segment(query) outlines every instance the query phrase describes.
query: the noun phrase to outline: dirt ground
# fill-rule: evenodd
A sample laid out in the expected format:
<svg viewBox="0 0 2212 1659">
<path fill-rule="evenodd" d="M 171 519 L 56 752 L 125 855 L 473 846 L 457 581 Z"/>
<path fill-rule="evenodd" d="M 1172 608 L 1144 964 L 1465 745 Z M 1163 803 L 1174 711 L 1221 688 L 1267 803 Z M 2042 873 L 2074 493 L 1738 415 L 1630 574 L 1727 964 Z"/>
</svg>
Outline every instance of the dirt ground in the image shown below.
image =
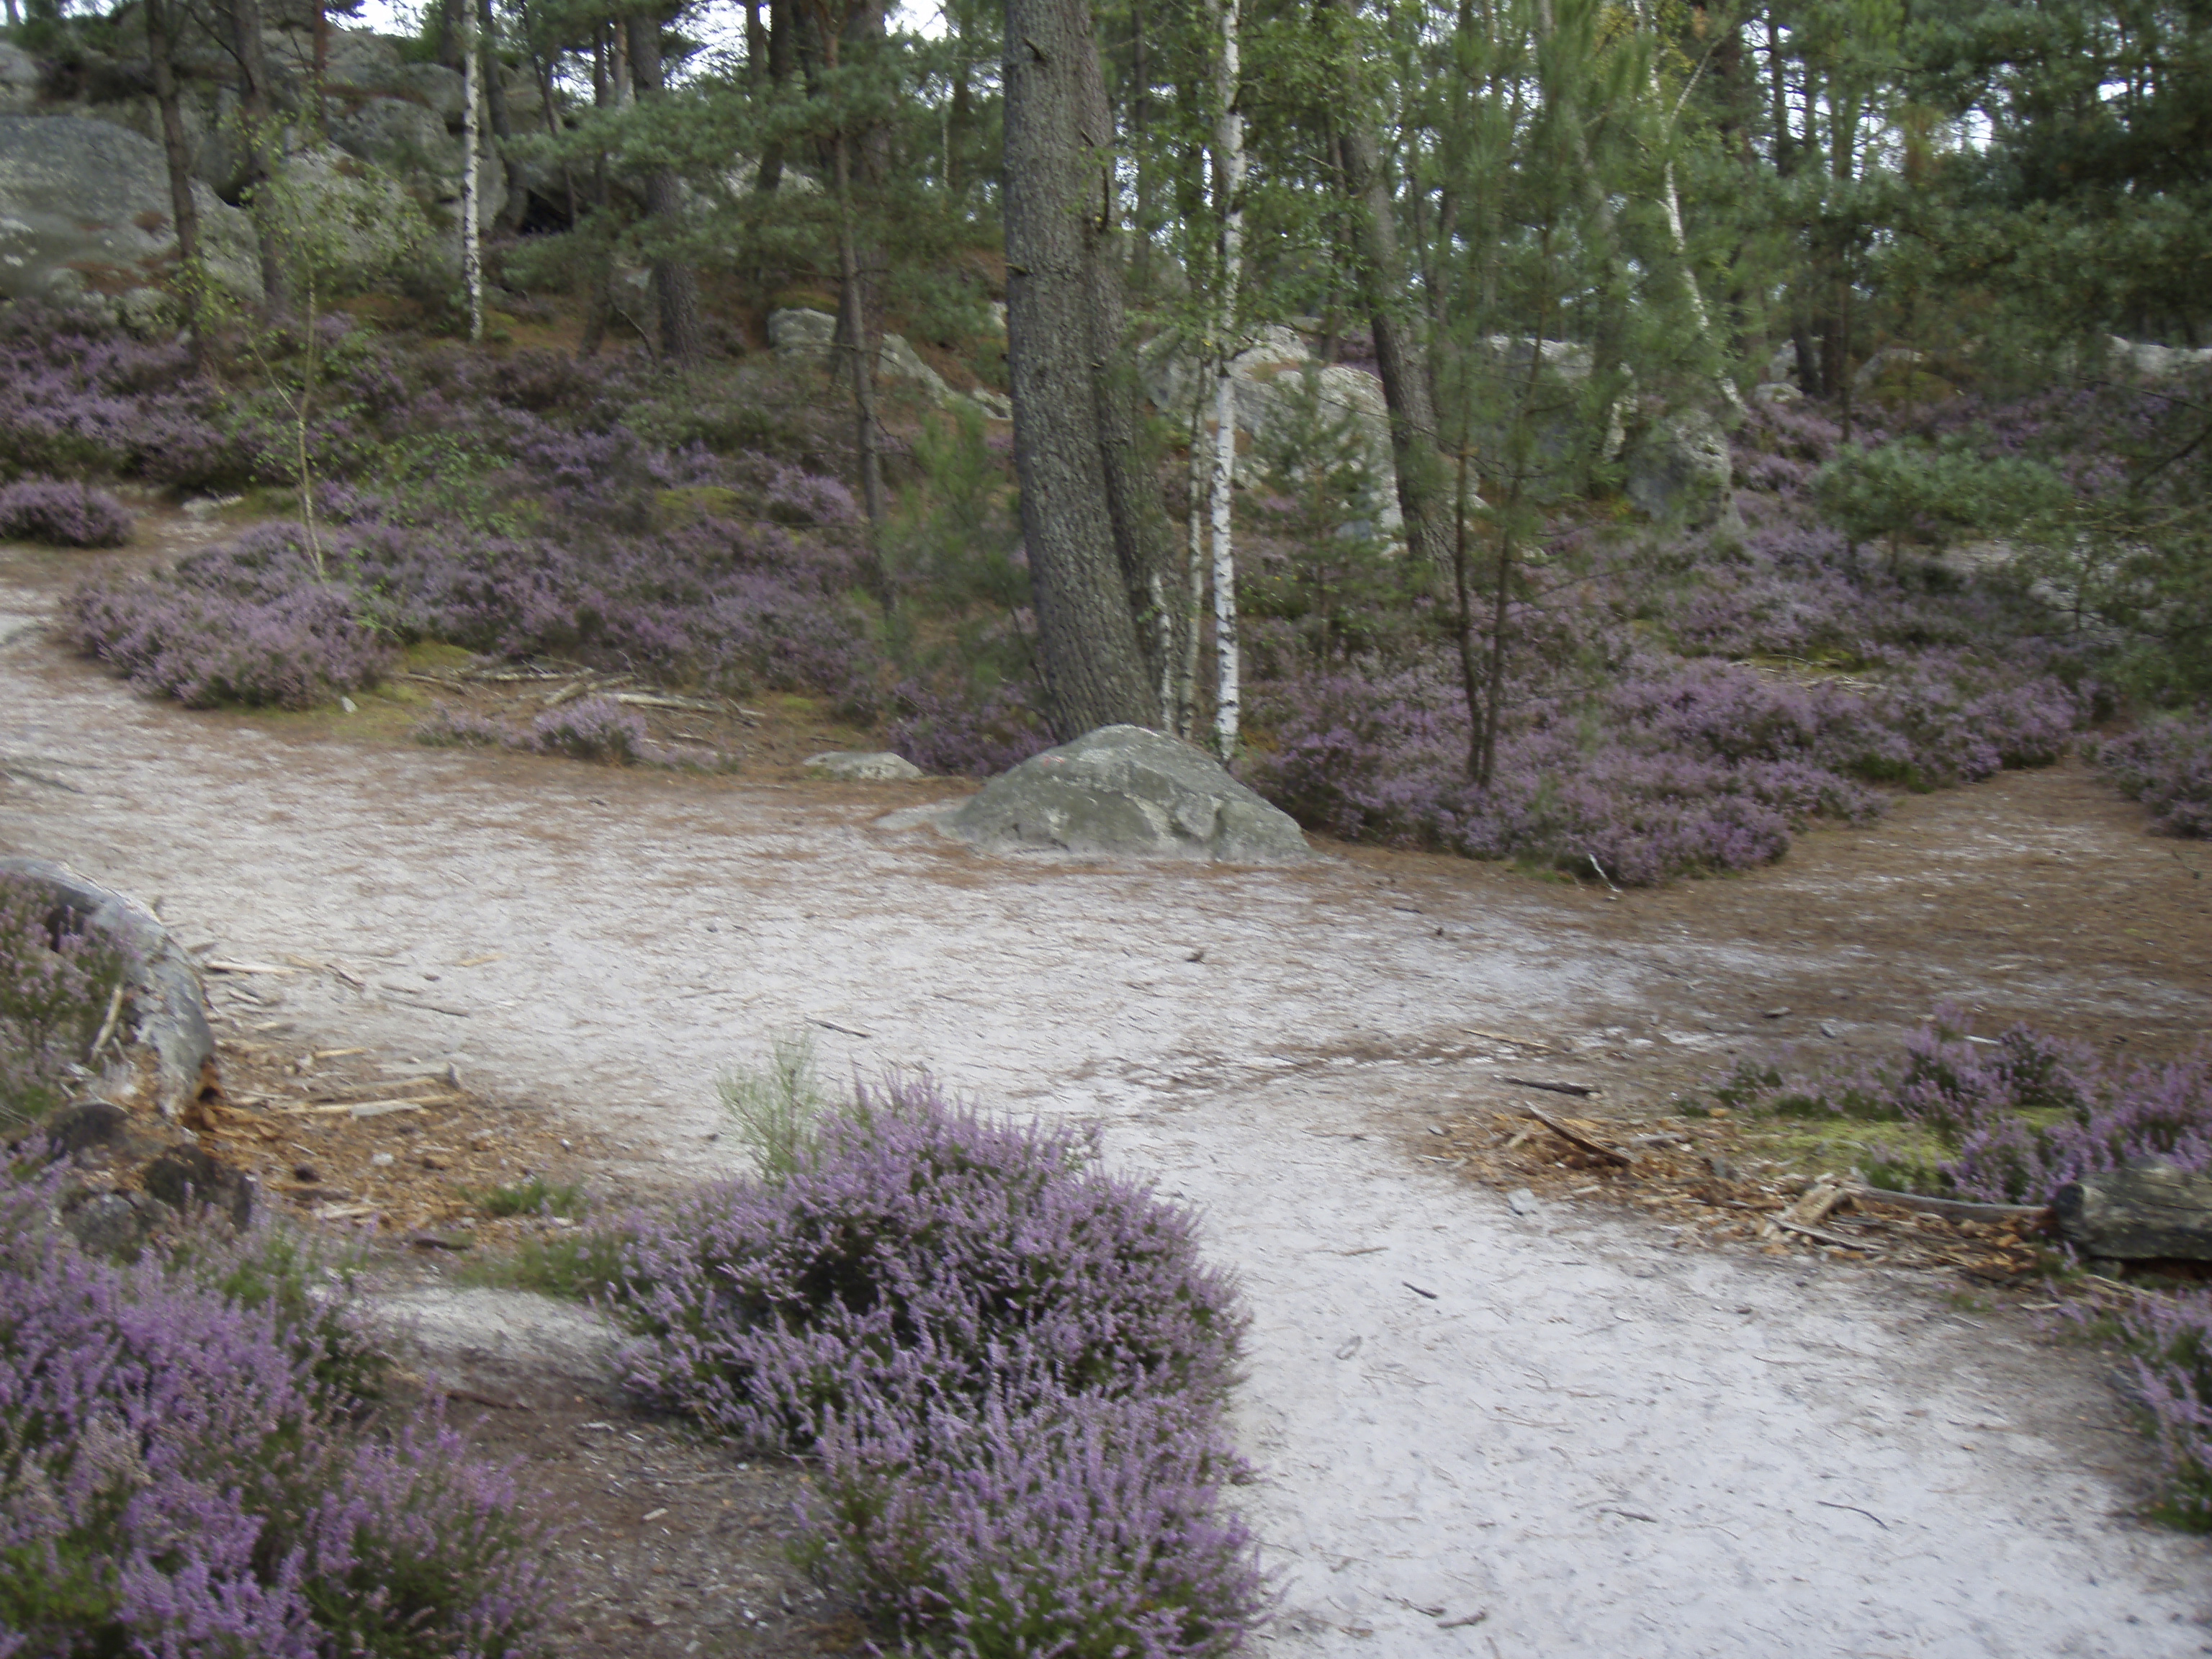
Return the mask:
<svg viewBox="0 0 2212 1659">
<path fill-rule="evenodd" d="M 1211 1247 L 1241 1273 L 1256 1317 L 1238 1428 L 1264 1475 L 1245 1495 L 1285 1600 L 1264 1645 L 1279 1653 L 2140 1655 L 2209 1652 L 2205 1547 L 2136 1524 L 2149 1470 L 2088 1355 L 2040 1335 L 2026 1291 L 1929 1273 L 1930 1252 L 1893 1226 L 1859 1251 L 1759 1237 L 1638 1202 L 1631 1176 L 1594 1179 L 1540 1136 L 1498 1163 L 1505 1123 L 1531 1101 L 1646 1153 L 1732 1158 L 1725 1202 L 1783 1193 L 1836 1147 L 1769 1146 L 1675 1115 L 1676 1097 L 1742 1053 L 1884 1051 L 1939 1000 L 2154 1058 L 2196 1042 L 2212 1008 L 2212 853 L 2145 833 L 2141 815 L 2075 763 L 1899 802 L 1880 824 L 1812 835 L 1770 870 L 1625 896 L 1451 860 L 1340 848 L 1295 869 L 1182 869 L 1042 856 L 994 860 L 884 816 L 964 788 L 807 781 L 793 763 L 832 729 L 805 708 L 748 706 L 727 735 L 762 744 L 728 774 L 666 772 L 409 745 L 404 696 L 343 715 L 195 714 L 145 702 L 46 642 L 36 624 L 82 559 L 0 549 L 0 849 L 52 855 L 154 900 L 185 941 L 240 970 L 213 974 L 238 1153 L 280 1201 L 371 1238 L 394 1298 L 447 1294 L 480 1258 L 554 1223 L 489 1218 L 467 1194 L 538 1174 L 620 1201 L 731 1165 L 712 1083 L 785 1030 L 811 1033 L 832 1077 L 919 1063 L 998 1107 L 1103 1120 L 1109 1157 L 1204 1210 Z M 562 1553 L 586 1586 L 566 1652 L 835 1652 L 859 1634 L 784 1567 L 769 1538 L 798 1480 L 632 1412 L 522 1349 L 472 1358 L 455 1413 L 573 1515 Z M 2001 1238 L 1942 1238 L 1959 1267 L 1988 1267 Z"/>
</svg>

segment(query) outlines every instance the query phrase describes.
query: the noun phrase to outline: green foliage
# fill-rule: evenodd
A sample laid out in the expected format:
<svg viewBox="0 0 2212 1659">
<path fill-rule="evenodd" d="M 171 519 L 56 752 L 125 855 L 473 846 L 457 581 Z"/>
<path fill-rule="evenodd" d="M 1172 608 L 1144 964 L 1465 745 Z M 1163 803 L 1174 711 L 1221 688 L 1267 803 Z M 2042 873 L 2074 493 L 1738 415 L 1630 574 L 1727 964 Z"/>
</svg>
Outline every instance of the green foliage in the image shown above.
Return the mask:
<svg viewBox="0 0 2212 1659">
<path fill-rule="evenodd" d="M 550 1183 L 543 1175 L 532 1174 L 521 1180 L 483 1189 L 463 1187 L 459 1189 L 464 1200 L 494 1218 L 530 1215 L 577 1217 L 585 1212 L 586 1200 L 581 1183 Z"/>
<path fill-rule="evenodd" d="M 1965 439 L 1954 439 L 1936 445 L 1911 441 L 1844 450 L 1816 474 L 1814 493 L 1823 514 L 1854 543 L 1885 539 L 1894 555 L 1907 538 L 1939 544 L 1962 533 L 1998 534 L 2066 507 L 2073 494 L 2052 470 L 2040 462 L 2013 457 L 1986 459 Z"/>
<path fill-rule="evenodd" d="M 802 1164 L 814 1144 L 817 1125 L 830 1103 L 817 1079 L 814 1043 L 804 1031 L 779 1033 L 772 1038 L 770 1058 L 765 1066 L 738 1068 L 717 1079 L 717 1091 L 732 1122 L 733 1134 L 763 1179 L 777 1180 L 789 1176 Z"/>
</svg>

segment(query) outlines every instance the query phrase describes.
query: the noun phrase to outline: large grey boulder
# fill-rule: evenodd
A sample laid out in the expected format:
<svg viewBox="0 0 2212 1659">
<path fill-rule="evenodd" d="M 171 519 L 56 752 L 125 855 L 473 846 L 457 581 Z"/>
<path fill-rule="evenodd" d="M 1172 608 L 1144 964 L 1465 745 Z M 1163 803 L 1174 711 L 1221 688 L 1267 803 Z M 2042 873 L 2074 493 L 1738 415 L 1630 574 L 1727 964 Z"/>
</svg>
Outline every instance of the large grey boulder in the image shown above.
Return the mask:
<svg viewBox="0 0 2212 1659">
<path fill-rule="evenodd" d="M 898 334 L 885 334 L 881 340 L 878 358 L 878 382 L 904 383 L 916 388 L 929 402 L 945 409 L 970 403 L 992 419 L 1012 419 L 1012 403 L 1005 395 L 984 387 L 967 393 L 955 390 Z M 806 307 L 789 307 L 771 312 L 766 322 L 771 348 L 781 356 L 830 368 L 835 365 L 836 319 L 834 314 Z"/>
<path fill-rule="evenodd" d="M 1638 507 L 1654 519 L 1680 523 L 1694 529 L 1714 527 L 1740 531 L 1741 526 L 1734 499 L 1732 459 L 1727 437 L 1712 414 L 1693 407 L 1663 416 L 1634 442 L 1626 455 L 1626 493 Z"/>
<path fill-rule="evenodd" d="M 1295 822 L 1234 778 L 1215 760 L 1186 743 L 1138 726 L 1109 726 L 1031 757 L 994 780 L 951 817 L 945 828 L 954 835 L 989 848 L 1052 848 L 1077 852 L 1255 862 L 1304 859 L 1310 852 Z"/>
<path fill-rule="evenodd" d="M 0 112 L 9 113 L 27 112 L 36 102 L 41 76 L 38 63 L 13 44 L 0 40 Z"/>
<path fill-rule="evenodd" d="M 54 915 L 67 914 L 75 927 L 94 929 L 127 945 L 131 959 L 129 996 L 135 1028 L 127 1055 L 101 1079 L 102 1094 L 116 1104 L 129 1104 L 142 1095 L 165 1118 L 174 1120 L 198 1098 L 204 1067 L 215 1054 L 215 1042 L 204 1012 L 204 991 L 198 967 L 149 909 L 128 896 L 93 882 L 60 864 L 24 856 L 0 856 L 0 875 L 29 882 L 44 892 Z"/>
<path fill-rule="evenodd" d="M 100 304 L 137 325 L 161 308 L 161 286 L 178 258 L 166 161 L 158 144 L 123 127 L 101 120 L 0 114 L 0 297 L 42 301 L 66 307 Z M 240 301 L 258 303 L 261 293 L 253 228 L 248 216 L 197 183 L 194 187 L 204 249 L 214 281 Z"/>
</svg>

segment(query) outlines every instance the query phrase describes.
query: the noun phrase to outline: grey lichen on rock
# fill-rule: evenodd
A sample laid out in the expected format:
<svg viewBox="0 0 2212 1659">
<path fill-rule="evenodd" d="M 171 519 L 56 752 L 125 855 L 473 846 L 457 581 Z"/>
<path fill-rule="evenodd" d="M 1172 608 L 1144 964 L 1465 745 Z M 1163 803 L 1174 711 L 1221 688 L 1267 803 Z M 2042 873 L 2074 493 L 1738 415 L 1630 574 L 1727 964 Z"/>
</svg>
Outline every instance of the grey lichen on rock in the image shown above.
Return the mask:
<svg viewBox="0 0 2212 1659">
<path fill-rule="evenodd" d="M 157 296 L 178 258 L 167 165 L 161 146 L 127 129 L 100 120 L 0 114 L 0 298 L 39 300 L 64 306 L 104 303 L 127 321 L 146 308 L 134 295 Z M 204 185 L 193 186 L 208 267 L 216 284 L 242 301 L 258 302 L 261 294 L 258 255 L 251 222 L 244 212 L 224 204 Z"/>
<path fill-rule="evenodd" d="M 1031 757 L 992 781 L 952 815 L 945 827 L 953 835 L 989 848 L 1053 848 L 1072 852 L 1271 863 L 1304 858 L 1310 853 L 1296 822 L 1231 776 L 1218 762 L 1190 744 L 1141 726 L 1109 726 Z"/>
</svg>

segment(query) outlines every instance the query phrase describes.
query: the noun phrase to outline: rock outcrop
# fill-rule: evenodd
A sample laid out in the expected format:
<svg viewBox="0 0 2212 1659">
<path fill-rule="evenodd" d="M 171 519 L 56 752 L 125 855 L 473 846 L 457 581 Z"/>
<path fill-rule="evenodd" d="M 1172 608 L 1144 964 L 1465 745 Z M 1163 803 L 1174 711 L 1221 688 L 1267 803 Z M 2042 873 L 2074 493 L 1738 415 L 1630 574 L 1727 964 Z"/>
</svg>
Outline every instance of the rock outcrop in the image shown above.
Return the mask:
<svg viewBox="0 0 2212 1659">
<path fill-rule="evenodd" d="M 2063 1237 L 2083 1256 L 2099 1260 L 2212 1261 L 2212 1175 L 2192 1175 L 2155 1159 L 2145 1159 L 2122 1169 L 2095 1173 L 2059 1189 L 2051 1205 Z"/>
<path fill-rule="evenodd" d="M 178 258 L 167 168 L 160 146 L 134 132 L 107 122 L 0 114 L 0 297 L 37 300 L 64 307 L 103 305 L 132 326 L 154 326 L 170 305 L 163 286 Z M 244 212 L 224 204 L 205 185 L 194 185 L 204 254 L 216 283 L 243 302 L 257 301 L 261 294 L 252 222 Z"/>
<path fill-rule="evenodd" d="M 1057 848 L 1073 852 L 1249 862 L 1284 861 L 1310 856 L 1296 822 L 1231 776 L 1218 763 L 1190 744 L 1140 726 L 1109 726 L 1031 757 L 991 781 L 945 821 L 948 833 L 993 849 Z"/>
<path fill-rule="evenodd" d="M 967 392 L 957 391 L 923 360 L 902 336 L 886 333 L 880 343 L 877 368 L 878 382 L 902 383 L 915 388 L 926 400 L 940 408 L 956 408 L 964 404 L 981 410 L 989 419 L 1011 420 L 1012 412 L 1010 398 L 981 386 Z M 831 313 L 805 307 L 787 307 L 770 313 L 767 325 L 771 347 L 781 356 L 832 367 L 835 359 L 836 318 Z"/>
</svg>

